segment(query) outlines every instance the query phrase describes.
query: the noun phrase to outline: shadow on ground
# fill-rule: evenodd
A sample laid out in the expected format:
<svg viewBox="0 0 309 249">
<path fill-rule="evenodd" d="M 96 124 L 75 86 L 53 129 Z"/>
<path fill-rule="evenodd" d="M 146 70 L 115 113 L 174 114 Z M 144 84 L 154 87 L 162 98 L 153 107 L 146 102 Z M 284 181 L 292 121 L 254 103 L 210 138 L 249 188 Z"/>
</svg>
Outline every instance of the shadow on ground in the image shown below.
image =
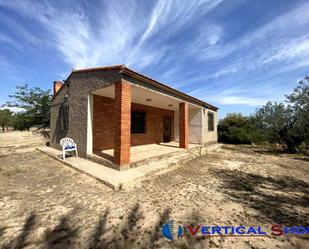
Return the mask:
<svg viewBox="0 0 309 249">
<path fill-rule="evenodd" d="M 75 226 L 77 225 L 71 223 L 69 218 L 68 216 L 64 216 L 60 218 L 58 225 L 56 225 L 53 229 L 49 230 L 46 231 L 44 240 L 45 248 L 48 249 L 52 249 L 71 248 L 77 245 L 78 240 L 79 228 Z"/>
<path fill-rule="evenodd" d="M 36 221 L 36 215 L 35 213 L 31 213 L 26 219 L 26 220 L 23 226 L 22 230 L 18 236 L 12 240 L 7 244 L 3 246 L 3 249 L 9 249 L 13 248 L 16 249 L 20 249 L 25 247 L 30 243 L 26 241 L 29 235 L 33 229 L 35 225 Z"/>
<path fill-rule="evenodd" d="M 106 209 L 99 218 L 97 223 L 90 234 L 89 238 L 85 241 L 79 237 L 80 233 L 83 228 L 73 222 L 74 218 L 72 213 L 65 216 L 60 217 L 58 223 L 55 227 L 46 230 L 43 237 L 35 242 L 31 241 L 31 234 L 35 231 L 38 218 L 34 212 L 27 217 L 20 233 L 9 242 L 1 247 L 3 249 L 20 249 L 29 246 L 34 246 L 40 248 L 53 249 L 64 248 L 68 249 L 73 248 L 100 249 L 100 248 L 119 249 L 127 249 L 142 248 L 149 249 L 160 248 L 164 242 L 167 248 L 205 248 L 205 242 L 212 244 L 212 240 L 207 241 L 205 237 L 198 237 L 194 238 L 186 233 L 181 239 L 174 242 L 165 241 L 162 236 L 161 231 L 163 224 L 169 221 L 171 210 L 166 208 L 159 216 L 157 222 L 150 227 L 145 229 L 141 225 L 145 219 L 139 204 L 135 204 L 123 220 L 114 227 L 108 225 L 110 209 Z M 194 213 L 188 216 L 187 223 L 195 224 L 201 221 L 201 215 Z M 0 237 L 4 234 L 5 228 L 0 226 Z"/>
<path fill-rule="evenodd" d="M 6 228 L 4 227 L 0 227 L 0 238 L 2 236 Z"/>
<path fill-rule="evenodd" d="M 307 213 L 303 212 L 298 212 L 295 207 L 305 208 L 309 206 L 309 184 L 301 180 L 289 176 L 287 177 L 277 177 L 279 178 L 266 177 L 256 174 L 248 173 L 236 170 L 220 170 L 214 169 L 210 171 L 214 177 L 219 178 L 221 182 L 221 191 L 227 195 L 227 197 L 239 203 L 239 202 L 249 207 L 257 210 L 261 216 L 257 218 L 274 223 L 289 225 L 309 225 L 309 217 Z"/>
<path fill-rule="evenodd" d="M 307 156 L 302 156 L 300 157 L 295 157 L 294 159 L 302 161 L 309 162 L 309 157 Z"/>
</svg>

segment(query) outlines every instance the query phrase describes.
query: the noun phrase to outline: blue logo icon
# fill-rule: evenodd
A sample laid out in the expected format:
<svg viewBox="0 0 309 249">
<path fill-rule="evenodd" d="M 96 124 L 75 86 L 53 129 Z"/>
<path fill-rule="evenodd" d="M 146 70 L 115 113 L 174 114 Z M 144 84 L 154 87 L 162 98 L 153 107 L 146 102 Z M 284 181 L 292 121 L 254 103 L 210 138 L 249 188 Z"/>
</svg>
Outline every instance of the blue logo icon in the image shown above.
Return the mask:
<svg viewBox="0 0 309 249">
<path fill-rule="evenodd" d="M 177 224 L 176 226 L 173 220 L 172 220 L 167 223 L 163 225 L 162 230 L 162 235 L 168 239 L 171 240 L 175 240 L 173 239 L 181 237 L 183 233 L 183 227 Z"/>
</svg>

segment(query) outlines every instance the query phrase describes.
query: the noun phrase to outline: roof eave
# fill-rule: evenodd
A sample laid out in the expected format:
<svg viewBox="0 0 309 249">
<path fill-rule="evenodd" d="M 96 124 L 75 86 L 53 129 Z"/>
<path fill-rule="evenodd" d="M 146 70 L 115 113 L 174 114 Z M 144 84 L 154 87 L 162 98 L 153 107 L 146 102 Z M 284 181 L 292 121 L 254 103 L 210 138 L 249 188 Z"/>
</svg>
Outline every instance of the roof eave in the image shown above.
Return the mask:
<svg viewBox="0 0 309 249">
<path fill-rule="evenodd" d="M 82 69 L 73 69 L 69 76 L 68 76 L 66 80 L 64 80 L 64 84 L 59 90 L 57 93 L 66 85 L 67 85 L 66 81 L 68 81 L 71 76 L 76 73 L 84 73 L 97 71 L 108 70 L 119 70 L 119 74 L 124 74 L 152 85 L 168 92 L 176 95 L 189 102 L 195 103 L 196 104 L 202 107 L 213 110 L 213 111 L 217 111 L 219 108 L 186 94 L 168 86 L 159 82 L 139 73 L 128 68 L 123 64 L 118 65 L 103 67 L 90 68 Z M 58 95 L 56 94 L 53 98 L 52 101 Z"/>
<path fill-rule="evenodd" d="M 211 110 L 218 111 L 216 110 L 220 109 L 206 102 L 200 100 L 184 93 L 177 90 L 159 82 L 150 78 L 146 76 L 136 72 L 126 67 L 125 67 L 120 70 L 120 73 L 125 74 L 132 77 L 140 80 L 159 88 L 168 92 L 175 93 L 173 94 L 177 95 L 190 102 L 192 102 L 198 105 Z"/>
</svg>

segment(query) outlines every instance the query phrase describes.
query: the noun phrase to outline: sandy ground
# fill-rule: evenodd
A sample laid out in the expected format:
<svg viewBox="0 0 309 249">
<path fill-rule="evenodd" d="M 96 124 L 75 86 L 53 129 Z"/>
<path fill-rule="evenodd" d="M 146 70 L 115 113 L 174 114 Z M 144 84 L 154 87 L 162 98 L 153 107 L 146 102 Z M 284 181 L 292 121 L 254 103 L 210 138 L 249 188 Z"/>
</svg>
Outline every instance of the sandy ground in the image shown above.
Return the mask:
<svg viewBox="0 0 309 249">
<path fill-rule="evenodd" d="M 181 224 L 225 225 L 268 226 L 276 223 L 288 225 L 309 225 L 309 158 L 296 158 L 283 154 L 276 154 L 255 147 L 241 146 L 228 146 L 221 150 L 191 161 L 169 173 L 149 178 L 143 182 L 141 186 L 127 191 L 113 191 L 101 183 L 66 166 L 39 152 L 33 151 L 0 154 L 0 248 L 236 248 L 268 248 L 309 248 L 309 237 L 293 235 L 276 237 L 268 235 L 264 237 L 216 237 L 208 238 L 201 236 L 194 238 L 187 234 L 182 238 L 173 242 L 168 241 L 161 236 L 162 224 L 171 219 Z"/>
<path fill-rule="evenodd" d="M 48 140 L 41 135 L 33 129 L 33 131 L 16 131 L 0 132 L 0 156 L 2 155 L 15 153 L 28 152 L 32 151 L 36 148 L 34 147 L 44 146 L 47 142 Z"/>
</svg>

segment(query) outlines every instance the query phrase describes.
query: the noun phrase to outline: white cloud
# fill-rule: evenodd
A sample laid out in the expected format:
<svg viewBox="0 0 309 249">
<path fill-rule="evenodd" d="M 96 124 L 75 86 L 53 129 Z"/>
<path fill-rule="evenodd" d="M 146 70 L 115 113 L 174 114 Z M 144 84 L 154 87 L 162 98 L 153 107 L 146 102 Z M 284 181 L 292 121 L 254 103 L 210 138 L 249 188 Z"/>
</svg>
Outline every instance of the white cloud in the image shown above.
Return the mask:
<svg viewBox="0 0 309 249">
<path fill-rule="evenodd" d="M 34 35 L 27 30 L 20 24 L 17 22 L 12 18 L 7 16 L 1 15 L 0 18 L 0 22 L 4 23 L 7 27 L 11 27 L 10 28 L 18 37 L 18 39 L 16 43 L 18 43 L 19 47 L 23 46 L 26 42 L 31 44 L 32 45 L 39 45 L 40 43 L 40 42 L 39 38 Z M 1 6 L 1 2 L 0 4 Z"/>
<path fill-rule="evenodd" d="M 0 110 L 7 109 L 8 109 L 12 112 L 16 113 L 25 111 L 26 110 L 22 108 L 14 107 L 2 106 L 1 108 L 0 106 Z"/>
<path fill-rule="evenodd" d="M 50 33 L 51 42 L 62 55 L 65 60 L 73 67 L 85 67 L 112 64 L 125 63 L 132 67 L 142 68 L 160 61 L 165 54 L 169 49 L 169 45 L 159 46 L 148 40 L 164 30 L 165 35 L 159 37 L 166 37 L 176 32 L 182 27 L 189 24 L 195 19 L 216 7 L 223 0 L 198 0 L 185 3 L 179 0 L 171 1 L 165 1 L 161 0 L 155 3 L 150 19 L 147 19 L 148 12 L 142 10 L 137 2 L 126 1 L 126 5 L 121 4 L 117 1 L 102 2 L 96 6 L 100 16 L 94 28 L 90 21 L 91 16 L 86 15 L 85 10 L 74 5 L 74 8 L 58 10 L 51 2 L 43 1 L 38 2 L 28 1 L 0 1 L 0 5 L 10 8 L 17 12 L 37 21 Z"/>
<path fill-rule="evenodd" d="M 268 101 L 266 99 L 262 98 L 245 97 L 241 96 L 225 96 L 225 97 L 218 99 L 218 103 L 224 105 L 235 105 L 254 106 L 259 106 L 264 104 Z"/>
<path fill-rule="evenodd" d="M 190 92 L 190 94 L 196 97 L 215 104 L 218 105 L 238 105 L 242 106 L 255 107 L 263 105 L 269 100 L 273 100 L 280 101 L 284 98 L 284 94 L 287 94 L 287 89 L 282 88 L 282 86 L 276 86 L 272 85 L 267 81 L 264 85 L 259 82 L 255 82 L 255 84 L 253 85 L 249 83 L 236 86 L 224 86 L 209 90 L 203 90 L 199 89 Z"/>
<path fill-rule="evenodd" d="M 279 73 L 304 67 L 309 65 L 309 32 L 305 29 L 309 23 L 309 16 L 306 11 L 309 7 L 309 3 L 304 3 L 274 19 L 238 38 L 227 41 L 225 37 L 231 37 L 228 23 L 215 23 L 215 18 L 207 19 L 207 13 L 219 6 L 222 0 L 189 1 L 171 0 L 156 0 L 153 5 L 142 2 L 125 1 L 125 5 L 115 1 L 101 2 L 96 4 L 96 13 L 87 12 L 87 8 L 82 8 L 74 2 L 71 9 L 56 7 L 52 1 L 8 1 L 0 0 L 0 6 L 12 9 L 42 26 L 47 32 L 46 39 L 49 43 L 71 67 L 88 67 L 123 63 L 138 70 L 154 65 L 158 71 L 163 71 L 155 77 L 166 79 L 178 87 L 188 86 L 193 83 L 199 82 L 198 97 L 220 104 L 235 104 L 253 106 L 264 103 L 267 96 L 256 95 L 257 89 L 243 90 L 248 88 L 227 90 L 207 96 L 203 96 L 205 82 L 211 78 L 215 83 L 226 76 L 246 73 L 261 69 L 265 74 L 272 73 Z M 40 42 L 37 37 L 15 23 L 14 29 L 29 42 L 34 44 Z M 194 30 L 190 30 L 190 40 L 184 32 L 196 23 L 200 25 Z M 0 35 L 0 40 L 13 45 L 16 41 Z M 174 36 L 183 38 L 183 40 L 173 40 Z M 182 80 L 173 82 L 178 76 Z M 234 83 L 245 85 L 239 81 Z"/>
<path fill-rule="evenodd" d="M 203 76 L 207 78 L 217 78 L 228 75 L 243 72 L 248 72 L 264 68 L 272 67 L 271 73 L 287 72 L 301 68 L 309 65 L 309 33 L 308 33 L 300 37 L 287 39 L 281 42 L 275 42 L 268 44 L 266 40 L 264 46 L 260 46 L 257 44 L 252 44 L 252 51 L 239 49 L 238 54 L 231 58 L 227 58 L 225 63 L 222 63 L 220 69 L 213 73 Z M 216 51 L 212 51 L 211 57 L 215 55 Z"/>
<path fill-rule="evenodd" d="M 293 39 L 282 44 L 283 45 L 279 44 L 277 48 L 274 48 L 272 52 L 271 50 L 270 52 L 262 62 L 264 64 L 291 59 L 297 57 L 306 57 L 308 58 L 308 62 L 309 62 L 309 57 L 307 57 L 309 53 L 309 33 L 299 38 Z"/>
<path fill-rule="evenodd" d="M 223 0 L 207 0 L 189 1 L 185 2 L 178 0 L 172 0 L 168 1 L 164 0 L 159 0 L 153 9 L 148 26 L 141 39 L 143 41 L 157 34 L 161 30 L 165 30 L 167 36 L 177 31 L 181 28 L 200 16 L 210 11 L 219 5 Z"/>
<path fill-rule="evenodd" d="M 17 43 L 14 39 L 7 35 L 1 34 L 0 32 L 0 43 L 5 43 L 12 46 L 17 49 L 20 50 L 22 50 L 22 48 L 19 43 Z"/>
<path fill-rule="evenodd" d="M 196 37 L 194 41 L 192 44 L 192 49 L 193 49 L 197 52 L 202 52 L 203 54 L 203 49 L 206 49 L 215 45 L 219 42 L 223 33 L 222 27 L 216 24 L 210 23 L 205 23 L 199 30 L 197 38 Z"/>
<path fill-rule="evenodd" d="M 246 35 L 234 40 L 214 46 L 207 46 L 198 52 L 198 58 L 204 61 L 215 59 L 216 60 L 226 58 L 225 62 L 221 66 L 217 72 L 212 73 L 209 77 L 220 77 L 227 74 L 236 73 L 243 71 L 251 71 L 266 65 L 271 65 L 281 63 L 287 68 L 285 64 L 289 63 L 290 67 L 295 69 L 296 65 L 302 66 L 305 63 L 297 63 L 305 57 L 309 63 L 308 31 L 304 36 L 304 30 L 307 30 L 309 23 L 309 17 L 306 12 L 309 8 L 309 3 L 305 3 L 298 6 L 294 9 L 275 18 L 257 29 L 252 31 Z M 225 28 L 224 32 L 229 32 Z"/>
<path fill-rule="evenodd" d="M 4 56 L 0 55 L 0 72 L 4 72 L 4 71 L 12 73 L 10 72 L 13 72 L 14 68 L 14 67 Z"/>
</svg>

